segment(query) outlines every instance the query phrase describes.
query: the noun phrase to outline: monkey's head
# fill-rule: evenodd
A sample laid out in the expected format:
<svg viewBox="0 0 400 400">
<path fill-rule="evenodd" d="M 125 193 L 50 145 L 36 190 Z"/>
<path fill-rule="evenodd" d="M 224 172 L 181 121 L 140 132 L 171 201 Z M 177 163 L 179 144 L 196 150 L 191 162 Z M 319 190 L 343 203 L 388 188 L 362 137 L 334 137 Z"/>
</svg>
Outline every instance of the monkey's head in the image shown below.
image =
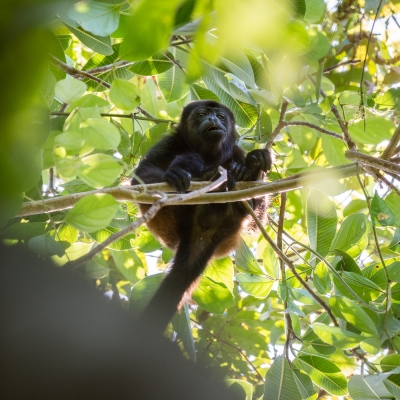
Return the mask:
<svg viewBox="0 0 400 400">
<path fill-rule="evenodd" d="M 205 101 L 197 101 L 189 103 L 183 110 L 180 123 L 177 128 L 178 133 L 181 134 L 185 141 L 195 150 L 201 153 L 208 152 L 218 151 L 223 153 L 223 155 L 228 156 L 232 149 L 235 139 L 234 129 L 235 125 L 234 115 L 228 108 L 214 101 L 207 100 Z"/>
</svg>

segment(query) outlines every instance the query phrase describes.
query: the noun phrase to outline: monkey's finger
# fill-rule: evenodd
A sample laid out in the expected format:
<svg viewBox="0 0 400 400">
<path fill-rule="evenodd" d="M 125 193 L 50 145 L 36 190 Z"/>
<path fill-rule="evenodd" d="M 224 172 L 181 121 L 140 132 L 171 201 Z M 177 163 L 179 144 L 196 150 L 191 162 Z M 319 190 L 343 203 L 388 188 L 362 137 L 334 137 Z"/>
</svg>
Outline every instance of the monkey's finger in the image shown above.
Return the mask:
<svg viewBox="0 0 400 400">
<path fill-rule="evenodd" d="M 177 171 L 179 186 L 181 190 L 181 193 L 186 193 L 187 191 L 190 186 L 191 175 L 188 171 L 182 170 L 181 169 Z"/>
</svg>

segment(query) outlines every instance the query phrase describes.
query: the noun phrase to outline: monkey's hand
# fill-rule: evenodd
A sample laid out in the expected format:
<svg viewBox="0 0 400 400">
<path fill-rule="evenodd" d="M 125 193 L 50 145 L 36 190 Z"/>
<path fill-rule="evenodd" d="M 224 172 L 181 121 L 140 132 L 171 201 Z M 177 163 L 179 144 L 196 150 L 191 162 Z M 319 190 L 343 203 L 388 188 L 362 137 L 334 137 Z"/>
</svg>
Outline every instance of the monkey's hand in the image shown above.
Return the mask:
<svg viewBox="0 0 400 400">
<path fill-rule="evenodd" d="M 261 175 L 261 171 L 266 172 L 271 169 L 272 162 L 271 157 L 269 150 L 265 149 L 257 149 L 252 151 L 247 155 L 246 160 L 246 165 L 247 169 L 251 171 L 251 179 L 259 179 Z"/>
<path fill-rule="evenodd" d="M 251 180 L 251 175 L 252 177 L 251 171 L 244 165 L 240 164 L 236 162 L 232 162 L 229 172 L 233 175 L 236 181 L 247 181 Z"/>
<path fill-rule="evenodd" d="M 179 193 L 186 193 L 190 185 L 190 181 L 192 177 L 190 173 L 183 169 L 176 167 L 172 167 L 167 170 L 164 176 L 164 181 L 166 182 Z"/>
</svg>

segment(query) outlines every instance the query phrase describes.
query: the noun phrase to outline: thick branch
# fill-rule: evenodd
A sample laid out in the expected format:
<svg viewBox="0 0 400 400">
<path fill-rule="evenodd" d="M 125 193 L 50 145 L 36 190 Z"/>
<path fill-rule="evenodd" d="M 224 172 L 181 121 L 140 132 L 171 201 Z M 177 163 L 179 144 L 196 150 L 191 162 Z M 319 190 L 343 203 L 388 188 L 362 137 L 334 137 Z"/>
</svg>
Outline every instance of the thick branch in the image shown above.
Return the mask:
<svg viewBox="0 0 400 400">
<path fill-rule="evenodd" d="M 181 203 L 176 194 L 168 195 L 169 199 L 175 199 L 175 202 L 181 204 L 196 204 L 219 203 L 238 201 L 249 199 L 267 194 L 278 193 L 284 192 L 308 186 L 313 186 L 320 181 L 325 181 L 328 179 L 339 179 L 357 175 L 357 167 L 353 164 L 327 169 L 317 170 L 302 174 L 297 174 L 292 177 L 286 178 L 273 182 L 266 183 L 261 181 L 251 182 L 237 182 L 234 191 L 228 192 L 222 192 L 208 193 L 191 200 L 186 200 Z M 18 217 L 41 214 L 48 212 L 53 212 L 60 211 L 71 208 L 82 198 L 90 194 L 103 193 L 111 194 L 118 201 L 131 201 L 140 203 L 151 204 L 154 202 L 154 197 L 148 192 L 158 190 L 165 192 L 173 192 L 167 183 L 160 183 L 156 184 L 150 184 L 145 186 L 137 185 L 130 187 L 114 187 L 50 198 L 43 200 L 23 203 L 22 207 L 16 216 Z M 206 182 L 192 182 L 189 190 L 193 191 L 205 186 Z"/>
<path fill-rule="evenodd" d="M 345 151 L 345 157 L 354 161 L 358 162 L 362 164 L 366 164 L 375 168 L 382 169 L 380 170 L 391 172 L 391 173 L 400 174 L 400 166 L 394 163 L 378 158 L 366 155 L 357 151 Z"/>
</svg>

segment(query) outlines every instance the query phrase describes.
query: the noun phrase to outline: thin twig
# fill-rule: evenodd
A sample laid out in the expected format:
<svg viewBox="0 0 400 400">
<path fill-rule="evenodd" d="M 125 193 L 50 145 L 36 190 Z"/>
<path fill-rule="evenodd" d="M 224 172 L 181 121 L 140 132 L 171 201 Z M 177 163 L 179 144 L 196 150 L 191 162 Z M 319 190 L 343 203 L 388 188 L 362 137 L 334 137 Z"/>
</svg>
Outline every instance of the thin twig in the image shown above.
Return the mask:
<svg viewBox="0 0 400 400">
<path fill-rule="evenodd" d="M 113 234 L 103 242 L 99 244 L 88 253 L 72 262 L 68 263 L 68 266 L 77 267 L 87 262 L 103 250 L 112 243 L 120 239 L 136 229 L 143 224 L 151 220 L 161 208 L 179 202 L 179 203 L 187 199 L 192 199 L 217 188 L 227 180 L 227 171 L 221 167 L 219 167 L 219 172 L 221 175 L 218 179 L 210 183 L 206 186 L 195 191 L 179 195 L 174 199 L 169 199 L 165 193 L 159 192 L 157 194 L 162 197 L 153 204 L 144 214 L 128 226 Z"/>
<path fill-rule="evenodd" d="M 173 58 L 169 56 L 167 52 L 163 52 L 165 53 L 162 53 L 168 60 L 176 66 L 185 74 L 185 72 L 183 68 L 180 64 L 179 61 L 178 61 Z"/>
<path fill-rule="evenodd" d="M 241 349 L 228 342 L 224 341 L 226 340 L 221 339 L 215 335 L 210 331 L 194 319 L 190 318 L 190 320 L 196 324 L 198 326 L 205 331 L 215 340 L 227 346 L 232 348 L 238 352 L 246 361 L 252 368 L 262 382 L 264 382 L 264 379 L 253 364 L 246 355 Z"/>
<path fill-rule="evenodd" d="M 294 265 L 290 259 L 282 252 L 271 238 L 267 233 L 262 224 L 252 209 L 247 202 L 243 202 L 244 206 L 251 215 L 256 223 L 261 232 L 263 236 L 266 240 L 271 246 L 280 259 L 287 265 L 293 274 L 300 283 L 304 288 L 314 299 L 327 313 L 335 326 L 339 326 L 337 321 L 330 308 L 325 301 L 318 296 L 313 291 L 308 285 L 302 278 L 297 271 Z"/>
<path fill-rule="evenodd" d="M 101 74 L 117 69 L 129 66 L 134 64 L 134 62 L 124 61 L 119 61 L 113 64 L 110 64 L 99 67 L 86 70 L 86 72 L 92 75 Z"/>
<path fill-rule="evenodd" d="M 337 107 L 333 104 L 332 103 L 331 110 L 338 122 L 342 132 L 345 141 L 347 145 L 350 150 L 356 150 L 356 146 L 349 133 L 348 128 L 346 124 L 341 117 Z M 310 75 L 308 75 L 308 79 L 316 86 L 316 82 L 314 78 Z M 321 89 L 320 88 L 320 93 L 323 98 L 327 98 L 325 92 Z"/>
<path fill-rule="evenodd" d="M 343 66 L 349 65 L 353 65 L 361 62 L 361 60 L 355 59 L 351 60 L 350 60 L 342 62 L 327 68 L 323 70 L 323 74 L 329 73 L 330 72 L 334 70 Z M 311 75 L 315 75 L 318 73 L 316 72 Z"/>
<path fill-rule="evenodd" d="M 76 78 L 77 79 L 82 79 L 86 78 L 91 80 L 109 89 L 111 86 L 110 84 L 99 78 L 84 71 L 79 70 L 73 67 L 71 67 L 64 63 L 53 55 L 50 55 L 51 59 L 51 61 L 56 67 L 65 72 L 69 75 Z"/>
<path fill-rule="evenodd" d="M 166 119 L 162 119 L 151 117 L 141 117 L 136 114 L 137 113 L 123 114 L 103 113 L 99 114 L 103 117 L 120 118 L 125 118 L 150 121 L 156 123 L 172 123 L 176 121 Z M 50 115 L 53 116 L 68 116 L 71 114 L 68 112 L 51 112 Z"/>
<path fill-rule="evenodd" d="M 308 122 L 300 121 L 283 121 L 283 126 L 306 126 L 310 128 L 326 134 L 336 139 L 343 141 L 343 137 L 335 132 L 325 129 L 317 125 Z"/>
<path fill-rule="evenodd" d="M 276 127 L 272 133 L 268 141 L 265 146 L 266 149 L 270 149 L 272 146 L 274 142 L 277 135 L 278 135 L 285 125 L 284 119 L 287 109 L 288 105 L 288 101 L 284 100 L 282 104 L 279 121 Z"/>
</svg>

